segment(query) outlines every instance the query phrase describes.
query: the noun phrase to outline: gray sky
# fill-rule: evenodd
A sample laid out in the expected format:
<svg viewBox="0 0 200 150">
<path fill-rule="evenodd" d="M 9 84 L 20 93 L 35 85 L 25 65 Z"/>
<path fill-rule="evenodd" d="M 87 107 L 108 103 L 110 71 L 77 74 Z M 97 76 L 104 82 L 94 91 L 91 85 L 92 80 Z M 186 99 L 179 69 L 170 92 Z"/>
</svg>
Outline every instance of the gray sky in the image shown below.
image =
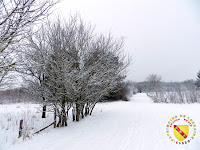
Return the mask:
<svg viewBox="0 0 200 150">
<path fill-rule="evenodd" d="M 200 4 L 200 0 L 63 0 L 63 2 L 58 5 L 60 13 L 67 17 L 70 13 L 72 14 L 79 13 L 85 22 L 89 22 L 94 25 L 96 25 L 96 30 L 104 33 L 111 32 L 114 36 L 118 37 L 122 36 L 126 38 L 125 43 L 125 52 L 132 56 L 133 60 L 132 64 L 129 68 L 129 72 L 128 79 L 135 81 L 143 81 L 148 75 L 153 73 L 161 75 L 164 81 L 182 81 L 188 79 L 195 79 L 197 73 L 200 69 Z"/>
</svg>

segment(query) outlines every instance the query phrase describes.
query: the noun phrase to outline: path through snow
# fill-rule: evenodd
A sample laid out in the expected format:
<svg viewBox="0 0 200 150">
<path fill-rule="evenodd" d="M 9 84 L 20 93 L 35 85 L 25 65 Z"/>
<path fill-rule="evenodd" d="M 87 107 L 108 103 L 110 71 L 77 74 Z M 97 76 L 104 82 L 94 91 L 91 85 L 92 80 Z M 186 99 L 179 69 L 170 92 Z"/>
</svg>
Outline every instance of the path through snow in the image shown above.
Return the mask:
<svg viewBox="0 0 200 150">
<path fill-rule="evenodd" d="M 153 103 L 151 99 L 147 95 L 142 93 L 143 94 L 137 94 L 131 98 L 131 101 L 125 102 L 120 102 L 102 103 L 98 104 L 95 110 L 93 115 L 86 118 L 78 123 L 71 123 L 67 128 L 52 129 L 51 133 L 46 133 L 33 137 L 33 139 L 27 141 L 10 147 L 10 150 L 80 150 L 170 150 L 195 150 L 200 149 L 200 138 L 199 134 L 192 140 L 190 144 L 184 145 L 177 145 L 169 140 L 166 134 L 166 127 L 168 120 L 172 117 L 183 113 L 191 117 L 196 122 L 197 126 L 197 133 L 199 133 L 200 118 L 198 114 L 200 114 L 200 104 L 187 104 L 183 105 L 173 104 L 157 104 Z"/>
</svg>

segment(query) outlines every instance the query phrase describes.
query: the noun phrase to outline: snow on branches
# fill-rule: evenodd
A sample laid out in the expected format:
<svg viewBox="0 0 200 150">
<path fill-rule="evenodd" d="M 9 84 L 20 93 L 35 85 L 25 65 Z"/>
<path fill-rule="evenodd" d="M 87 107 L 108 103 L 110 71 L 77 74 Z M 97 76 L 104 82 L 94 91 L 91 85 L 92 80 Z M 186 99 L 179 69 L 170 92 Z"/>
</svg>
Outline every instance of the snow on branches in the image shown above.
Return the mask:
<svg viewBox="0 0 200 150">
<path fill-rule="evenodd" d="M 47 24 L 43 25 L 40 31 L 36 34 L 30 34 L 29 38 L 26 39 L 26 43 L 23 47 L 21 60 L 24 62 L 23 73 L 32 77 L 29 83 L 31 83 L 32 89 L 40 89 L 33 91 L 42 96 L 47 104 L 52 106 L 59 118 L 58 126 L 63 126 L 67 125 L 67 115 L 70 108 L 72 108 L 74 120 L 78 121 L 85 116 L 92 113 L 93 109 L 98 101 L 102 99 L 105 96 L 109 94 L 109 92 L 116 88 L 117 84 L 122 80 L 125 74 L 125 70 L 129 63 L 129 61 L 125 61 L 125 57 L 123 54 L 123 39 L 115 39 L 110 35 L 107 36 L 95 34 L 92 26 L 84 23 L 79 17 L 75 16 L 70 18 L 69 22 L 61 22 L 59 19 L 53 23 L 48 22 Z"/>
<path fill-rule="evenodd" d="M 24 36 L 27 31 L 27 27 L 40 20 L 47 16 L 49 13 L 49 9 L 59 1 L 60 0 L 42 0 L 44 1 L 38 0 L 0 0 L 0 87 L 3 81 L 5 81 L 5 77 L 8 73 L 16 64 L 16 63 L 12 55 L 14 50 L 12 50 L 11 46 L 12 46 L 20 41 Z"/>
</svg>

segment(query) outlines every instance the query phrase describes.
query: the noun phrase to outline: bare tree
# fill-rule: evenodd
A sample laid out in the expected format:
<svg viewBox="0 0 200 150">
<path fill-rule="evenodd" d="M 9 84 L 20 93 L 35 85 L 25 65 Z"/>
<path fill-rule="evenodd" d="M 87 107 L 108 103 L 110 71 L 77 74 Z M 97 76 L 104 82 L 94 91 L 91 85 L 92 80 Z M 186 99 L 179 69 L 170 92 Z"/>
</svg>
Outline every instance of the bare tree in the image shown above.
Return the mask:
<svg viewBox="0 0 200 150">
<path fill-rule="evenodd" d="M 162 80 L 161 76 L 154 74 L 149 75 L 146 79 L 146 80 L 148 83 L 148 88 L 150 92 L 157 92 L 159 90 L 161 81 Z"/>
<path fill-rule="evenodd" d="M 0 83 L 4 82 L 5 77 L 8 73 L 9 69 L 10 71 L 16 63 L 12 55 L 10 54 L 14 51 L 9 48 L 14 44 L 20 41 L 20 40 L 24 35 L 27 31 L 27 27 L 40 20 L 47 16 L 49 13 L 49 9 L 56 4 L 59 0 L 42 0 L 44 1 L 38 0 L 0 0 Z"/>
<path fill-rule="evenodd" d="M 154 101 L 155 102 L 174 103 L 194 103 L 199 102 L 200 95 L 199 92 L 198 88 L 195 85 L 195 81 L 193 80 L 185 80 L 187 81 L 179 82 L 175 82 L 167 83 L 163 84 L 163 88 L 162 89 L 157 91 L 158 92 L 153 92 L 150 94 L 149 95 Z"/>
<path fill-rule="evenodd" d="M 57 1 L 49 0 L 39 1 L 41 0 L 1 0 L 0 3 L 0 43 L 1 47 L 0 48 L 0 52 L 3 52 L 9 45 L 14 43 L 19 40 L 21 35 L 23 34 L 26 27 L 31 24 L 41 19 L 46 16 L 50 8 L 58 2 L 58 0 Z"/>
<path fill-rule="evenodd" d="M 31 94 L 39 96 L 41 99 L 39 100 L 43 103 L 43 107 L 42 118 L 46 118 L 46 105 L 47 105 L 45 97 L 46 88 L 45 85 L 46 80 L 45 63 L 46 65 L 48 61 L 49 51 L 48 53 L 49 46 L 47 42 L 47 37 L 44 32 L 45 32 L 43 27 L 42 27 L 39 32 L 31 32 L 27 33 L 26 40 L 23 40 L 21 45 L 19 46 L 18 53 L 18 59 L 21 64 L 22 65 L 15 70 L 22 74 L 22 76 L 25 81 L 28 90 Z"/>
<path fill-rule="evenodd" d="M 200 87 L 200 70 L 197 74 L 197 78 L 195 84 L 199 89 Z"/>
<path fill-rule="evenodd" d="M 31 37 L 26 39 L 27 45 L 24 46 L 22 56 L 26 54 L 28 44 L 28 51 L 31 51 L 30 56 L 28 61 L 33 61 L 27 69 L 25 64 L 25 69 L 31 77 L 35 77 L 32 72 L 41 72 L 45 76 L 41 83 L 36 80 L 29 80 L 33 83 L 34 89 L 43 89 L 42 94 L 49 105 L 51 105 L 55 111 L 59 119 L 57 126 L 67 126 L 67 115 L 70 108 L 73 107 L 73 116 L 74 120 L 78 121 L 86 115 L 91 114 L 97 102 L 106 95 L 109 94 L 109 91 L 115 88 L 120 78 L 125 75 L 125 70 L 129 63 L 124 61 L 126 56 L 122 55 L 123 49 L 123 39 L 115 39 L 110 35 L 107 36 L 94 34 L 94 30 L 90 25 L 84 24 L 82 20 L 76 16 L 70 18 L 69 22 L 62 22 L 58 20 L 54 23 L 48 22 L 38 34 L 30 35 Z M 43 40 L 39 40 L 41 36 Z M 34 55 L 38 52 L 39 55 Z M 27 57 L 22 58 L 27 60 Z"/>
</svg>

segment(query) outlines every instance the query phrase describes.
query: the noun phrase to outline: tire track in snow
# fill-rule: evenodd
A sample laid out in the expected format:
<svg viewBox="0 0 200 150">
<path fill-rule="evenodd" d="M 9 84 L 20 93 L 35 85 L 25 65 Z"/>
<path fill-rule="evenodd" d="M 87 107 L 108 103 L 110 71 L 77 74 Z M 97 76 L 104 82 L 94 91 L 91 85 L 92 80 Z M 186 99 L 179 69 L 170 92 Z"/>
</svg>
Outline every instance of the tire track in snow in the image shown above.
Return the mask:
<svg viewBox="0 0 200 150">
<path fill-rule="evenodd" d="M 134 116 L 134 114 L 131 118 L 130 122 L 131 122 L 129 126 L 127 131 L 127 135 L 123 138 L 122 142 L 121 142 L 118 150 L 128 150 L 130 149 L 129 145 L 130 147 L 130 144 L 134 142 L 133 139 L 134 139 L 133 136 L 137 136 L 139 132 L 139 129 L 138 131 L 137 126 L 139 118 Z"/>
</svg>

